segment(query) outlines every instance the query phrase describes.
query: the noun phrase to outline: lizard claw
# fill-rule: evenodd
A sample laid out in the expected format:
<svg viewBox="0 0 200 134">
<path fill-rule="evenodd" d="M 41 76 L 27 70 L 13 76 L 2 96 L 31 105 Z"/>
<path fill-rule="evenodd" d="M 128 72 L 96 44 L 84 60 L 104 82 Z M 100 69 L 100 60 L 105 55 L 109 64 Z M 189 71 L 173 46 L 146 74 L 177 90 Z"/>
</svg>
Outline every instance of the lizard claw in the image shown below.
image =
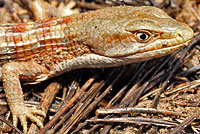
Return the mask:
<svg viewBox="0 0 200 134">
<path fill-rule="evenodd" d="M 35 122 L 41 129 L 43 127 L 43 123 L 35 116 L 36 114 L 45 117 L 46 115 L 42 110 L 32 109 L 27 108 L 29 107 L 23 106 L 25 107 L 21 107 L 16 110 L 15 110 L 11 113 L 13 113 L 13 125 L 17 127 L 18 119 L 19 117 L 22 127 L 23 125 L 23 132 L 26 133 L 27 133 L 27 120 L 25 119 L 29 118 L 31 121 Z"/>
</svg>

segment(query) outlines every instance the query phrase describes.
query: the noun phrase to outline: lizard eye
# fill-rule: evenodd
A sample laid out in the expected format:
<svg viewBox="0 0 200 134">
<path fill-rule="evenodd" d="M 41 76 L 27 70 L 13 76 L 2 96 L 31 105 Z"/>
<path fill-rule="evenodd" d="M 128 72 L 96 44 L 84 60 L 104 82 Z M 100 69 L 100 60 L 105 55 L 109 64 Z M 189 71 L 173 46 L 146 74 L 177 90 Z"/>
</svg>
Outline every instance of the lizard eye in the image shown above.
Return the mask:
<svg viewBox="0 0 200 134">
<path fill-rule="evenodd" d="M 140 32 L 136 32 L 135 35 L 137 41 L 140 42 L 145 42 L 149 41 L 150 37 L 150 33 L 149 32 L 139 31 Z"/>
</svg>

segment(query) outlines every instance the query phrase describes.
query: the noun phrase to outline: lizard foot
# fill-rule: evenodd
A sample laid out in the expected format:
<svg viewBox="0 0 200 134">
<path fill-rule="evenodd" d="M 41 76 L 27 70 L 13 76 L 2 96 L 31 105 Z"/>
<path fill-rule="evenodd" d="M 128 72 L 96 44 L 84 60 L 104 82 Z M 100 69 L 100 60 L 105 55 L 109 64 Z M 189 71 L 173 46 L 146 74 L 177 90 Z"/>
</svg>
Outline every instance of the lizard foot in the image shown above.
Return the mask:
<svg viewBox="0 0 200 134">
<path fill-rule="evenodd" d="M 18 108 L 14 110 L 14 109 L 11 110 L 13 117 L 13 125 L 16 126 L 17 126 L 18 120 L 19 117 L 21 124 L 23 127 L 23 132 L 26 133 L 27 133 L 27 120 L 25 119 L 29 118 L 31 121 L 36 122 L 37 125 L 41 128 L 43 127 L 43 123 L 34 115 L 40 115 L 44 117 L 47 115 L 41 110 L 33 109 L 31 109 L 25 106 L 21 107 L 18 107 Z"/>
</svg>

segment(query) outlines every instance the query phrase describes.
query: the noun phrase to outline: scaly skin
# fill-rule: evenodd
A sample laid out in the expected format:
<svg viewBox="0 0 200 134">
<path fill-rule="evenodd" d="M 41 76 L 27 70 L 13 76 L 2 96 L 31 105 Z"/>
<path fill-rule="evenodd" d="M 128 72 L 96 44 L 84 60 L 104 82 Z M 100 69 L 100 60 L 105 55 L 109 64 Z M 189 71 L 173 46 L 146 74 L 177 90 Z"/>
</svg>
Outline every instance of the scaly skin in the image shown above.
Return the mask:
<svg viewBox="0 0 200 134">
<path fill-rule="evenodd" d="M 3 84 L 9 106 L 13 116 L 13 124 L 17 126 L 18 117 L 19 118 L 23 127 L 23 131 L 27 133 L 27 123 L 26 119 L 28 118 L 37 123 L 41 127 L 43 126 L 42 122 L 37 119 L 34 114 L 46 115 L 41 110 L 31 110 L 24 105 L 23 94 L 20 81 L 35 82 L 40 82 L 73 69 L 90 67 L 99 68 L 111 67 L 138 62 L 167 55 L 187 45 L 193 36 L 193 31 L 189 26 L 173 19 L 160 9 L 153 7 L 139 7 L 122 6 L 116 7 L 108 8 L 62 18 L 53 18 L 38 24 L 34 22 L 23 24 L 25 23 L 15 24 L 0 24 L 0 66 L 2 66 L 2 76 Z"/>
</svg>

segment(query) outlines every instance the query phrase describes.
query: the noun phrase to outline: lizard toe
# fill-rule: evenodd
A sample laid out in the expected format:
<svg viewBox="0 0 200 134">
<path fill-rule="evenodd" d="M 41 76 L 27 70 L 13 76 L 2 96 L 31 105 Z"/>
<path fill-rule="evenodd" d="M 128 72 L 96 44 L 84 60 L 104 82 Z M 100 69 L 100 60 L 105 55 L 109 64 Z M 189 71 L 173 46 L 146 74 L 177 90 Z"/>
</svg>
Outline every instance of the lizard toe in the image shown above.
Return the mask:
<svg viewBox="0 0 200 134">
<path fill-rule="evenodd" d="M 13 124 L 16 128 L 17 127 L 18 121 L 18 119 L 16 114 L 13 114 L 13 118 L 12 116 L 13 120 Z"/>
<path fill-rule="evenodd" d="M 30 120 L 34 122 L 41 128 L 43 127 L 43 123 L 35 116 L 31 113 L 26 113 L 26 117 L 30 119 Z"/>
<path fill-rule="evenodd" d="M 27 133 L 28 130 L 27 125 L 27 119 L 29 119 L 34 122 L 41 128 L 43 127 L 43 124 L 36 115 L 41 115 L 45 117 L 45 113 L 43 111 L 34 109 L 31 109 L 25 106 L 19 106 L 18 105 L 17 110 L 15 106 L 12 110 L 13 112 L 12 111 L 13 115 L 13 125 L 17 127 L 18 119 L 19 117 L 22 127 L 23 125 L 23 132 L 26 133 Z"/>
<path fill-rule="evenodd" d="M 32 110 L 32 113 L 35 114 L 42 115 L 40 116 L 46 117 L 46 113 L 44 111 L 36 109 Z"/>
<path fill-rule="evenodd" d="M 21 122 L 21 124 L 23 127 L 23 132 L 26 133 L 27 133 L 28 127 L 27 129 L 27 125 L 26 116 L 24 115 L 20 115 L 19 118 Z"/>
</svg>

